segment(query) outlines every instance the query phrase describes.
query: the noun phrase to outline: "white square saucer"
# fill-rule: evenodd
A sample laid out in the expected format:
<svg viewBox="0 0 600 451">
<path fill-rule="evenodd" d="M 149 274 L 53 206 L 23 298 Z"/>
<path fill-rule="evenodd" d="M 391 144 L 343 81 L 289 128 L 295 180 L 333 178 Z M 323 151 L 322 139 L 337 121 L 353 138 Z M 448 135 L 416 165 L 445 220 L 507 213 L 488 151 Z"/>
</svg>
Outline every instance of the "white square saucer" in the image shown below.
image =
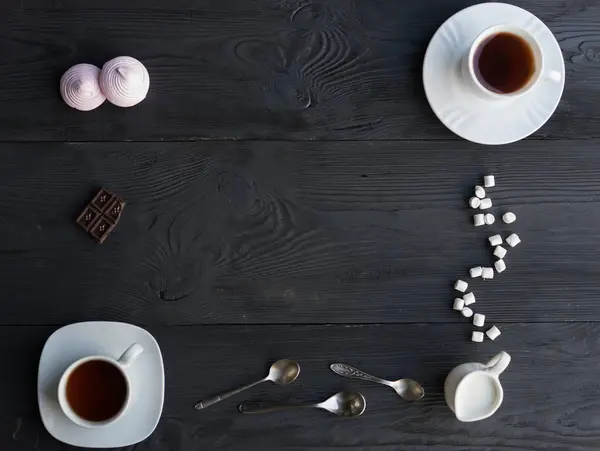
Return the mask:
<svg viewBox="0 0 600 451">
<path fill-rule="evenodd" d="M 143 329 L 129 324 L 113 322 L 83 322 L 66 326 L 53 333 L 46 342 L 41 355 L 38 374 L 38 399 L 41 417 L 44 425 L 50 434 L 58 440 L 73 446 L 96 448 L 107 448 L 128 446 L 144 440 L 154 431 L 162 413 L 164 397 L 164 369 L 162 357 L 158 344 L 152 335 Z M 57 397 L 59 379 L 68 366 L 79 358 L 91 355 L 104 355 L 117 358 L 135 341 L 144 347 L 144 351 L 127 371 L 132 383 L 132 402 L 122 418 L 115 423 L 102 428 L 92 429 L 80 427 L 67 418 L 59 406 Z"/>
</svg>

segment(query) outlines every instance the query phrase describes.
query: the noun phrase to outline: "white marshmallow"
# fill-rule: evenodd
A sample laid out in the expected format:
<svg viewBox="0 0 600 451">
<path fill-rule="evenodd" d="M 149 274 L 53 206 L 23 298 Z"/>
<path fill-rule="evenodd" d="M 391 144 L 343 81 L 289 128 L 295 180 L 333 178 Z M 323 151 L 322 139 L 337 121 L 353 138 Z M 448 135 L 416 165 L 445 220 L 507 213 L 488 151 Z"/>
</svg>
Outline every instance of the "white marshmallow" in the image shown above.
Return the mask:
<svg viewBox="0 0 600 451">
<path fill-rule="evenodd" d="M 100 88 L 99 81 L 100 69 L 93 65 L 84 63 L 75 65 L 66 71 L 61 78 L 60 83 L 60 90 L 63 100 L 71 107 L 83 111 L 89 111 L 94 109 L 101 105 L 106 99 Z"/>
<path fill-rule="evenodd" d="M 473 331 L 472 334 L 472 341 L 475 342 L 483 342 L 484 338 L 484 336 L 483 332 L 475 331 Z"/>
<path fill-rule="evenodd" d="M 455 290 L 459 291 L 464 293 L 467 289 L 468 287 L 468 283 L 463 281 L 459 279 L 459 280 L 456 281 L 454 285 Z"/>
<path fill-rule="evenodd" d="M 477 266 L 470 269 L 470 274 L 471 278 L 475 278 L 483 276 L 482 275 L 482 268 L 481 266 Z"/>
<path fill-rule="evenodd" d="M 514 233 L 507 237 L 506 240 L 507 244 L 509 244 L 513 248 L 517 246 L 521 241 L 518 235 Z"/>
<path fill-rule="evenodd" d="M 485 323 L 485 315 L 477 313 L 476 313 L 473 318 L 473 324 L 478 327 L 482 327 Z"/>
<path fill-rule="evenodd" d="M 494 273 L 493 268 L 488 267 L 484 267 L 483 269 L 482 267 L 482 278 L 485 280 L 493 279 L 494 277 Z"/>
<path fill-rule="evenodd" d="M 464 302 L 465 306 L 468 306 L 476 302 L 476 299 L 473 293 L 471 291 L 470 293 L 466 293 L 463 297 Z"/>
<path fill-rule="evenodd" d="M 473 217 L 475 227 L 476 226 L 481 226 L 485 224 L 484 215 L 485 214 L 475 214 Z"/>
<path fill-rule="evenodd" d="M 501 333 L 499 329 L 494 325 L 487 331 L 486 330 L 486 334 L 491 340 L 495 340 L 499 335 L 500 337 Z"/>
<path fill-rule="evenodd" d="M 115 105 L 122 107 L 130 107 L 139 103 L 144 100 L 148 92 L 150 83 L 148 71 L 142 63 L 136 59 L 128 56 L 121 56 L 112 59 L 105 63 L 102 69 L 99 80 L 102 91 L 108 100 Z"/>
<path fill-rule="evenodd" d="M 488 175 L 484 176 L 484 187 L 487 188 L 494 187 L 495 185 L 495 177 L 492 175 Z"/>
<path fill-rule="evenodd" d="M 468 318 L 472 316 L 473 316 L 473 310 L 468 307 L 464 307 L 461 312 L 464 317 Z"/>
<path fill-rule="evenodd" d="M 500 259 L 504 258 L 507 253 L 507 251 L 504 247 L 500 246 L 496 246 L 493 254 Z"/>
<path fill-rule="evenodd" d="M 515 214 L 511 212 L 506 212 L 502 217 L 503 221 L 507 224 L 511 224 L 512 223 L 516 220 L 516 216 Z"/>
<path fill-rule="evenodd" d="M 500 273 L 501 273 L 506 270 L 506 265 L 503 259 L 498 259 L 494 264 L 494 266 L 497 272 Z"/>
<path fill-rule="evenodd" d="M 481 201 L 478 197 L 471 197 L 469 200 L 469 205 L 472 207 L 470 208 L 476 209 L 480 207 Z"/>
<path fill-rule="evenodd" d="M 480 201 L 480 205 L 479 207 L 481 210 L 488 209 L 492 207 L 492 200 L 489 198 L 485 198 Z"/>
<path fill-rule="evenodd" d="M 461 298 L 454 298 L 453 309 L 461 312 L 464 307 L 465 303 L 463 299 Z"/>
<path fill-rule="evenodd" d="M 495 220 L 494 214 L 488 213 L 486 215 L 485 213 L 484 220 L 485 224 L 490 225 L 494 224 Z"/>
<path fill-rule="evenodd" d="M 502 235 L 497 234 L 488 238 L 491 245 L 495 247 L 496 246 L 500 246 L 498 245 L 502 244 L 503 240 L 501 236 Z"/>
<path fill-rule="evenodd" d="M 482 186 L 477 185 L 475 188 L 475 194 L 477 198 L 483 199 L 485 196 L 486 195 L 485 190 Z"/>
</svg>

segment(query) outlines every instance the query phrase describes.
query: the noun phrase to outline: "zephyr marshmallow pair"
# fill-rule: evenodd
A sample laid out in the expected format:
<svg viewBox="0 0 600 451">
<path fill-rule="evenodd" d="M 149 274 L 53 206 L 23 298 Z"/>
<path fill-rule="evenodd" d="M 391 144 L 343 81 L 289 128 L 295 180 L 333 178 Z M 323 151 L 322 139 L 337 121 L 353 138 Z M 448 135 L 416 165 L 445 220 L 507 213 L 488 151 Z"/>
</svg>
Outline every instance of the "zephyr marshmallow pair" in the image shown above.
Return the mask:
<svg viewBox="0 0 600 451">
<path fill-rule="evenodd" d="M 492 206 L 492 201 L 490 198 L 486 198 L 480 199 L 481 198 L 474 196 L 476 197 L 471 197 L 469 200 L 469 204 L 473 209 L 477 209 L 478 208 L 482 210 L 491 208 Z"/>
<path fill-rule="evenodd" d="M 470 274 L 471 278 L 476 278 L 481 277 L 485 280 L 493 279 L 494 275 L 493 269 L 488 267 L 485 267 L 477 266 L 470 269 Z"/>
<path fill-rule="evenodd" d="M 474 224 L 475 226 L 490 225 L 494 224 L 495 220 L 495 218 L 493 214 L 489 213 L 485 214 L 477 214 L 473 216 Z"/>
<path fill-rule="evenodd" d="M 484 333 L 492 340 L 495 340 L 501 333 L 499 329 L 495 326 L 492 327 Z M 483 332 L 477 331 L 473 331 L 472 334 L 472 341 L 475 342 L 483 342 L 484 338 L 484 336 Z"/>
<path fill-rule="evenodd" d="M 78 64 L 67 70 L 60 79 L 60 90 L 63 100 L 71 107 L 83 111 L 90 111 L 100 106 L 106 100 L 120 107 L 131 107 L 144 100 L 149 89 L 149 74 L 144 65 L 136 59 L 128 56 L 122 56 L 112 59 L 103 65 L 102 70 L 91 64 Z"/>
</svg>

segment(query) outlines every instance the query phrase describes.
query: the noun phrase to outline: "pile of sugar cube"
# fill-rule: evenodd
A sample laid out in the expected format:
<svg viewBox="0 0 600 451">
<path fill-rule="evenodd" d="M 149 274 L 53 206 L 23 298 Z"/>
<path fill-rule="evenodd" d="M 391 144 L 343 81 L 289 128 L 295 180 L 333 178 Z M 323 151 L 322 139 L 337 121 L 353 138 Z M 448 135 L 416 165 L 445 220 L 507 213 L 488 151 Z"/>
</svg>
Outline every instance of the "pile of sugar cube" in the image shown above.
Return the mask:
<svg viewBox="0 0 600 451">
<path fill-rule="evenodd" d="M 508 252 L 506 248 L 502 246 L 504 242 L 501 235 L 497 234 L 489 237 L 490 244 L 493 248 L 493 255 L 498 258 L 494 264 L 494 268 L 477 266 L 470 269 L 470 278 L 480 278 L 484 280 L 490 280 L 494 278 L 494 269 L 499 274 L 506 270 L 506 264 L 504 259 Z M 485 324 L 485 315 L 474 312 L 471 306 L 477 301 L 473 292 L 467 292 L 468 283 L 459 279 L 454 284 L 455 290 L 465 294 L 454 299 L 453 309 L 460 312 L 465 318 L 471 318 L 474 326 L 482 328 Z M 492 207 L 492 199 L 486 196 L 486 190 L 495 187 L 495 177 L 491 175 L 485 175 L 483 186 L 475 186 L 474 196 L 469 199 L 469 204 L 472 209 L 486 210 Z M 475 226 L 493 225 L 495 221 L 493 213 L 476 213 L 473 218 Z M 517 233 L 512 233 L 505 239 L 506 244 L 512 248 L 516 247 L 521 241 Z M 501 333 L 498 327 L 494 325 L 489 329 L 485 333 L 491 340 L 495 340 Z M 510 224 L 516 221 L 516 215 L 511 212 L 505 212 L 502 217 L 503 223 Z M 473 342 L 483 342 L 484 338 L 484 332 L 474 330 L 471 338 Z"/>
</svg>

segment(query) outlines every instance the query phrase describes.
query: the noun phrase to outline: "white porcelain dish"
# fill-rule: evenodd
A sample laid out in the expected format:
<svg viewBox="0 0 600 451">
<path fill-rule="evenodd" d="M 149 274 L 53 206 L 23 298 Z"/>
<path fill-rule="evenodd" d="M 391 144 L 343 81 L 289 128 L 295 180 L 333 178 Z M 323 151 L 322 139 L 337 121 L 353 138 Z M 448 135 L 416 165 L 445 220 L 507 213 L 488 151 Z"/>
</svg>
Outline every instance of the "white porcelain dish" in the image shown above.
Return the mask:
<svg viewBox="0 0 600 451">
<path fill-rule="evenodd" d="M 41 417 L 44 425 L 50 434 L 58 440 L 73 446 L 93 448 L 108 448 L 128 446 L 144 440 L 154 431 L 162 413 L 165 381 L 162 356 L 158 344 L 152 335 L 143 329 L 129 324 L 113 322 L 83 322 L 66 326 L 53 333 L 46 342 L 40 359 L 38 375 L 38 399 Z M 74 423 L 63 413 L 58 402 L 58 385 L 60 377 L 70 364 L 79 359 L 91 355 L 102 355 L 117 358 L 130 344 L 135 342 L 143 346 L 144 352 L 127 371 L 135 389 L 132 393 L 131 405 L 119 421 L 102 428 L 96 429 L 85 428 Z"/>
<path fill-rule="evenodd" d="M 433 36 L 427 49 L 423 66 L 423 80 L 426 96 L 434 112 L 443 124 L 460 137 L 481 144 L 495 145 L 511 143 L 527 137 L 544 125 L 554 112 L 561 98 L 564 86 L 565 70 L 562 52 L 553 34 L 541 20 L 524 9 L 504 3 L 483 3 L 463 9 L 444 22 Z M 464 79 L 461 69 L 462 60 L 477 36 L 488 28 L 500 24 L 507 24 L 522 28 L 536 38 L 544 54 L 545 70 L 554 71 L 563 78 L 559 81 L 543 80 L 521 97 L 492 101 L 481 98 Z"/>
</svg>

